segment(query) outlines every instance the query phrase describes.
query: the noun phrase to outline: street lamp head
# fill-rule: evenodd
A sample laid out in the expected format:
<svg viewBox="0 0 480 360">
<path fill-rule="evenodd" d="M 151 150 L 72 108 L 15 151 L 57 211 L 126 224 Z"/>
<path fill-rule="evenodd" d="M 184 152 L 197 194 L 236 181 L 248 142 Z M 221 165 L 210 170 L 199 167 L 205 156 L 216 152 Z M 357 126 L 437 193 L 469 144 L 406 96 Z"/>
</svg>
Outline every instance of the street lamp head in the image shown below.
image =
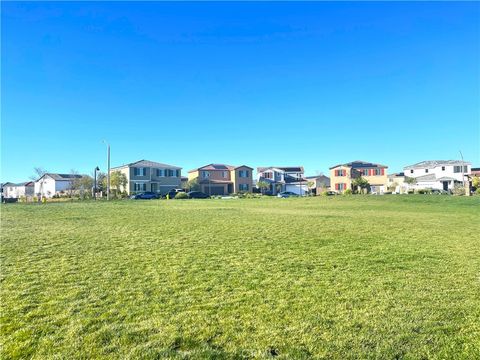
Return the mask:
<svg viewBox="0 0 480 360">
<path fill-rule="evenodd" d="M 98 166 L 94 169 L 97 171 L 99 171 L 100 170 Z"/>
</svg>

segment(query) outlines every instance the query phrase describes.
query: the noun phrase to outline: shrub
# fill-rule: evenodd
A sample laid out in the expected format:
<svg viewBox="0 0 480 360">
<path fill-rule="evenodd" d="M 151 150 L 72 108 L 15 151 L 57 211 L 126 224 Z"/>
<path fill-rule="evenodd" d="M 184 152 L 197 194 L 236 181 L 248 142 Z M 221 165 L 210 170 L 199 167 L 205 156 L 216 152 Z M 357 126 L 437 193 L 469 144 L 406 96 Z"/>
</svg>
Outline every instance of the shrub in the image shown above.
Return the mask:
<svg viewBox="0 0 480 360">
<path fill-rule="evenodd" d="M 351 189 L 346 189 L 343 193 L 343 195 L 352 195 L 352 193 L 353 193 Z"/>
<path fill-rule="evenodd" d="M 431 194 L 431 190 L 427 189 L 418 189 L 417 192 L 419 194 Z"/>
<path fill-rule="evenodd" d="M 457 196 L 465 195 L 465 189 L 462 184 L 456 184 L 453 189 L 453 191 L 452 191 L 454 195 L 459 195 Z"/>
<path fill-rule="evenodd" d="M 328 196 L 328 190 L 325 190 L 321 192 L 320 195 L 323 196 Z"/>
<path fill-rule="evenodd" d="M 480 195 L 480 187 L 476 189 L 475 193 L 478 195 Z"/>
<path fill-rule="evenodd" d="M 183 192 L 179 192 L 175 195 L 175 199 L 188 199 L 188 197 L 187 193 Z"/>
</svg>

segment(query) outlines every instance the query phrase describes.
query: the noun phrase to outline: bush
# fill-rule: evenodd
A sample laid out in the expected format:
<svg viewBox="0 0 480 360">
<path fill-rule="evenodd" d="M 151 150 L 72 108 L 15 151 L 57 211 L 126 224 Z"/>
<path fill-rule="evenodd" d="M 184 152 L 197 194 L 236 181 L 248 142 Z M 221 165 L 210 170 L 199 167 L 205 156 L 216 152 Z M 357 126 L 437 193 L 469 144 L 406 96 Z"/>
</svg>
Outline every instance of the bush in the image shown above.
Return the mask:
<svg viewBox="0 0 480 360">
<path fill-rule="evenodd" d="M 418 189 L 417 192 L 417 194 L 431 194 L 431 190 L 427 189 Z"/>
<path fill-rule="evenodd" d="M 175 199 L 188 199 L 188 197 L 187 193 L 183 192 L 179 192 L 175 195 Z"/>
<path fill-rule="evenodd" d="M 459 195 L 457 196 L 465 195 L 465 189 L 462 184 L 458 184 L 454 186 L 453 191 L 452 191 L 454 195 Z"/>
<path fill-rule="evenodd" d="M 480 187 L 476 189 L 475 194 L 480 195 Z"/>
<path fill-rule="evenodd" d="M 343 193 L 343 195 L 352 195 L 352 193 L 353 193 L 351 189 L 346 189 Z"/>
</svg>

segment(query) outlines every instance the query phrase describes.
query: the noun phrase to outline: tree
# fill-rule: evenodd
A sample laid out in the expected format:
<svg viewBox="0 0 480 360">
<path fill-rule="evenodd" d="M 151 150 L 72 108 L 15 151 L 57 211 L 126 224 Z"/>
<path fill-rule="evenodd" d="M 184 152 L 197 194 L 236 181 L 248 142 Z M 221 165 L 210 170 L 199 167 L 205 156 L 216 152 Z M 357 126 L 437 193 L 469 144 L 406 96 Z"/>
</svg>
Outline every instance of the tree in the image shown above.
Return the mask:
<svg viewBox="0 0 480 360">
<path fill-rule="evenodd" d="M 128 182 L 127 178 L 125 174 L 118 170 L 116 171 L 111 172 L 110 177 L 110 186 L 111 188 L 116 190 L 116 192 L 125 191 Z"/>
<path fill-rule="evenodd" d="M 256 187 L 260 189 L 262 194 L 264 194 L 265 190 L 269 189 L 270 188 L 270 184 L 267 182 L 262 180 L 257 182 Z"/>
<path fill-rule="evenodd" d="M 405 178 L 404 182 L 410 185 L 413 185 L 417 183 L 415 182 L 417 182 L 415 178 L 411 177 L 405 176 Z"/>
<path fill-rule="evenodd" d="M 200 191 L 201 187 L 199 183 L 197 178 L 194 178 L 190 180 L 189 179 L 186 186 L 189 191 Z"/>
<path fill-rule="evenodd" d="M 106 185 L 107 179 L 106 174 L 102 172 L 98 172 L 97 175 L 97 192 L 104 192 L 106 189 Z"/>
<path fill-rule="evenodd" d="M 352 183 L 352 185 L 356 187 L 357 188 L 357 192 L 359 193 L 363 192 L 363 189 L 367 189 L 369 185 L 369 184 L 368 180 L 360 176 L 360 177 L 354 179 Z"/>
<path fill-rule="evenodd" d="M 30 177 L 31 180 L 36 181 L 40 179 L 47 171 L 41 167 L 35 167 L 34 170 L 34 174 L 31 176 Z M 38 196 L 40 202 L 40 197 L 43 196 L 43 182 L 42 180 L 39 184 L 39 193 L 35 194 Z"/>
<path fill-rule="evenodd" d="M 477 189 L 480 187 L 480 177 L 479 177 L 475 175 L 472 180 L 472 186 Z"/>
<path fill-rule="evenodd" d="M 308 193 L 310 196 L 313 187 L 315 186 L 315 182 L 312 181 L 308 181 L 307 184 Z"/>
</svg>

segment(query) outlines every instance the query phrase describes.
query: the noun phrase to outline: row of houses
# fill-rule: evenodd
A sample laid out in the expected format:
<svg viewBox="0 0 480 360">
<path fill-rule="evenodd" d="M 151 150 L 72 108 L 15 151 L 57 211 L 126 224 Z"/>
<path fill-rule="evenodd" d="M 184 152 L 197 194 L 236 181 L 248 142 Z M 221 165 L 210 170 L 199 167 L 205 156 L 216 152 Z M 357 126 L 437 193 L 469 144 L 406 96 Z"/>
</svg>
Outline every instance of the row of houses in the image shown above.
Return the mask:
<svg viewBox="0 0 480 360">
<path fill-rule="evenodd" d="M 182 167 L 146 160 L 140 160 L 112 168 L 111 172 L 119 171 L 125 175 L 126 185 L 117 190 L 123 191 L 130 195 L 141 192 L 153 192 L 164 194 L 173 189 L 186 188 L 188 181 L 196 180 L 201 191 L 210 195 L 226 195 L 235 193 L 259 191 L 256 185 L 262 183 L 262 193 L 273 195 L 286 191 L 301 195 L 312 191 L 318 193 L 325 190 L 331 190 L 341 193 L 347 190 L 355 190 L 355 179 L 362 177 L 368 182 L 368 192 L 381 194 L 389 190 L 398 193 L 406 192 L 412 189 L 428 189 L 451 190 L 457 185 L 475 175 L 480 176 L 480 168 L 471 168 L 471 163 L 458 160 L 446 160 L 424 161 L 404 167 L 404 171 L 400 173 L 388 174 L 388 166 L 364 161 L 355 161 L 336 165 L 330 168 L 330 177 L 323 175 L 305 176 L 303 166 L 281 166 L 257 167 L 255 180 L 252 168 L 246 165 L 235 166 L 224 164 L 210 164 L 190 170 L 186 176 L 182 176 Z M 8 183 L 3 184 L 3 196 L 9 198 L 18 198 L 24 196 L 38 196 L 51 197 L 57 194 L 66 192 L 77 177 L 81 179 L 82 175 L 70 174 L 46 173 L 37 180 L 18 184 Z"/>
</svg>

